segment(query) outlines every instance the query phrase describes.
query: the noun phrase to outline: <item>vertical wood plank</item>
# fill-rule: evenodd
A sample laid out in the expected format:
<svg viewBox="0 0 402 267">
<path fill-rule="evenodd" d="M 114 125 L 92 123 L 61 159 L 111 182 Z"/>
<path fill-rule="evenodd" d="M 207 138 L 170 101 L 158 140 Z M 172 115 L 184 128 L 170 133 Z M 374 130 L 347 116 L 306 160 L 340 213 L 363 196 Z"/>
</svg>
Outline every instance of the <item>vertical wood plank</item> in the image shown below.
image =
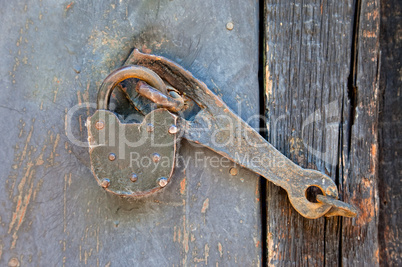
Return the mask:
<svg viewBox="0 0 402 267">
<path fill-rule="evenodd" d="M 373 0 L 363 0 L 357 3 L 357 20 L 354 43 L 354 62 L 351 72 L 352 76 L 348 94 L 344 99 L 344 109 L 343 116 L 347 132 L 344 131 L 341 147 L 342 151 L 342 158 L 340 167 L 341 187 L 345 201 L 352 203 L 358 208 L 359 214 L 357 218 L 351 219 L 342 219 L 341 245 L 342 251 L 342 265 L 360 265 L 375 266 L 379 264 L 378 230 L 379 205 L 378 200 L 378 118 L 379 52 L 379 1 Z"/>
<path fill-rule="evenodd" d="M 266 5 L 266 42 L 266 70 L 265 74 L 266 112 L 269 141 L 282 152 L 302 167 L 317 169 L 327 174 L 336 181 L 338 177 L 339 153 L 339 137 L 341 129 L 342 96 L 347 90 L 353 22 L 353 9 L 351 1 L 281 1 L 267 0 Z M 337 265 L 339 257 L 339 240 L 340 226 L 338 218 L 310 220 L 302 217 L 290 206 L 285 191 L 269 183 L 267 191 L 268 263 L 272 265 L 286 265 L 290 264 L 303 266 L 312 265 Z"/>
<path fill-rule="evenodd" d="M 357 219 L 343 218 L 334 218 L 310 220 L 301 217 L 290 207 L 285 191 L 269 184 L 267 190 L 267 236 L 268 264 L 275 265 L 282 264 L 332 266 L 343 264 L 348 265 L 367 263 L 371 265 L 378 265 L 377 221 L 378 223 L 377 169 L 378 59 L 378 3 L 374 1 L 276 1 L 267 0 L 265 14 L 265 44 L 266 60 L 265 83 L 267 125 L 269 133 L 269 141 L 282 152 L 303 167 L 318 169 L 332 177 L 339 186 L 340 198 L 357 206 L 362 213 Z"/>
<path fill-rule="evenodd" d="M 402 214 L 400 211 L 400 205 L 402 202 L 402 195 L 400 191 L 402 186 L 400 177 L 402 176 L 402 147 L 400 135 L 402 132 L 402 97 L 401 93 L 402 85 L 402 78 L 401 74 L 402 64 L 402 39 L 400 34 L 402 23 L 402 1 L 384 0 L 381 3 L 381 19 L 380 38 L 381 58 L 380 81 L 380 89 L 379 134 L 378 138 L 379 142 L 379 200 L 380 204 L 379 227 L 380 266 L 402 266 L 402 248 L 401 244 Z"/>
</svg>

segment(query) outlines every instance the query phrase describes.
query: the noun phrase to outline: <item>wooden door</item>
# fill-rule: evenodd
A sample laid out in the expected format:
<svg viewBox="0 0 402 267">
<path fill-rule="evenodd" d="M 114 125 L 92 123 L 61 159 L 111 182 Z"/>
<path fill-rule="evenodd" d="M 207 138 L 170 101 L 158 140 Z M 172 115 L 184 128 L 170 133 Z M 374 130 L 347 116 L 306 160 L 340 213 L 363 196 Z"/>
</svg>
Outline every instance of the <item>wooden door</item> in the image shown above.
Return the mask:
<svg viewBox="0 0 402 267">
<path fill-rule="evenodd" d="M 398 239 L 401 224 L 396 206 L 400 201 L 399 192 L 400 160 L 397 156 L 401 150 L 400 142 L 396 140 L 395 133 L 400 131 L 400 117 L 401 97 L 397 88 L 401 86 L 400 61 L 396 60 L 400 52 L 400 39 L 395 31 L 396 25 L 401 25 L 400 12 L 400 1 L 382 1 L 380 14 L 380 1 L 268 1 L 264 2 L 265 62 L 265 112 L 268 128 L 268 140 L 282 152 L 302 167 L 317 169 L 330 176 L 338 185 L 341 199 L 356 206 L 360 212 L 356 219 L 338 217 L 310 220 L 303 218 L 292 209 L 283 190 L 271 184 L 267 184 L 267 242 L 266 246 L 267 264 L 282 266 L 294 265 L 299 266 L 396 266 L 401 264 L 401 252 Z M 380 35 L 380 20 L 382 26 Z"/>
<path fill-rule="evenodd" d="M 355 1 L 190 1 L 181 0 L 145 1 L 67 1 L 43 0 L 36 3 L 21 1 L 2 2 L 0 40 L 3 60 L 0 66 L 2 93 L 0 100 L 1 119 L 0 208 L 0 266 L 25 266 L 276 266 L 395 265 L 400 263 L 399 233 L 400 219 L 394 199 L 399 200 L 398 181 L 399 167 L 388 167 L 401 162 L 395 155 L 401 150 L 391 140 L 400 127 L 399 117 L 392 117 L 393 112 L 400 111 L 400 74 L 392 66 L 401 62 L 391 49 L 400 45 L 399 38 L 393 43 L 391 15 L 380 15 L 379 0 Z M 123 65 L 134 48 L 165 57 L 178 63 L 202 81 L 236 113 L 264 135 L 278 149 L 302 167 L 316 169 L 331 176 L 339 186 L 341 199 L 354 204 L 361 211 L 358 218 L 323 218 L 312 220 L 301 217 L 291 206 L 284 191 L 249 171 L 236 166 L 238 173 L 231 176 L 230 167 L 211 166 L 209 160 L 221 157 L 211 151 L 182 142 L 179 154 L 186 160 L 176 169 L 171 183 L 159 193 L 143 199 L 124 199 L 108 194 L 98 186 L 90 170 L 88 148 L 84 146 L 87 136 L 85 121 L 92 112 L 100 83 L 114 69 Z M 394 11 L 396 24 L 400 23 L 398 1 L 383 1 L 383 14 Z M 67 113 L 78 106 L 77 112 L 70 118 Z M 261 114 L 266 120 L 249 119 Z M 379 42 L 387 49 L 380 53 Z M 380 36 L 380 18 L 384 29 Z M 132 108 L 126 101 L 124 108 Z M 396 130 L 388 130 L 390 123 Z M 117 90 L 115 97 L 123 96 Z"/>
</svg>

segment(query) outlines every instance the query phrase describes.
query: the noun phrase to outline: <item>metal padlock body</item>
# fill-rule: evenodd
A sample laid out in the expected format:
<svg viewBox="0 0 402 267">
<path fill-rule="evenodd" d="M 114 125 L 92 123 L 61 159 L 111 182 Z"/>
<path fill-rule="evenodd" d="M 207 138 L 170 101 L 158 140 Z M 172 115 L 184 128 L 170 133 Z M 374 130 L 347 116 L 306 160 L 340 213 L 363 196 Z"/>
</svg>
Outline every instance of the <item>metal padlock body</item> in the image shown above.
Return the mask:
<svg viewBox="0 0 402 267">
<path fill-rule="evenodd" d="M 176 125 L 177 117 L 165 109 L 156 109 L 146 115 L 141 123 L 122 123 L 114 113 L 108 110 L 97 110 L 92 116 L 87 119 L 89 149 L 92 171 L 99 185 L 103 187 L 106 191 L 122 196 L 131 196 L 138 197 L 147 195 L 155 192 L 162 188 L 160 180 L 163 179 L 165 184 L 169 181 L 174 170 L 175 157 L 176 153 L 176 133 L 169 133 L 169 129 L 172 125 Z"/>
</svg>

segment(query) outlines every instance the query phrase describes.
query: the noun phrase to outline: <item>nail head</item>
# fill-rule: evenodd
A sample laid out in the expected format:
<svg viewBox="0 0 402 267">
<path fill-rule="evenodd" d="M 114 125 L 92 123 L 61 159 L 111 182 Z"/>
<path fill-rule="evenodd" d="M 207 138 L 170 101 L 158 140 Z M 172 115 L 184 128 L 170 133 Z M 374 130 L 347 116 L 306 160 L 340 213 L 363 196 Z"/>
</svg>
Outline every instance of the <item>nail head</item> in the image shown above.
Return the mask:
<svg viewBox="0 0 402 267">
<path fill-rule="evenodd" d="M 231 22 L 228 22 L 226 25 L 227 30 L 231 30 L 229 31 L 233 30 L 234 26 L 235 25 Z"/>
<path fill-rule="evenodd" d="M 110 180 L 106 178 L 104 179 L 102 179 L 101 184 L 102 187 L 105 188 L 109 187 L 110 183 Z"/>
<path fill-rule="evenodd" d="M 171 134 L 176 134 L 178 132 L 178 128 L 174 125 L 172 125 L 171 127 L 170 125 L 168 132 Z"/>
<path fill-rule="evenodd" d="M 153 161 L 156 163 L 158 163 L 160 161 L 161 157 L 158 153 L 154 153 L 152 156 Z"/>
<path fill-rule="evenodd" d="M 237 168 L 233 167 L 231 168 L 230 168 L 229 172 L 232 176 L 236 176 L 238 173 L 238 172 Z"/>
<path fill-rule="evenodd" d="M 159 186 L 161 187 L 165 187 L 166 186 L 168 182 L 167 178 L 163 177 L 159 179 L 158 182 Z"/>
<path fill-rule="evenodd" d="M 116 159 L 116 155 L 114 153 L 110 153 L 108 157 L 108 158 L 110 161 L 114 161 Z"/>
<path fill-rule="evenodd" d="M 101 130 L 104 128 L 104 122 L 102 121 L 97 121 L 95 124 L 96 129 Z"/>
<path fill-rule="evenodd" d="M 133 173 L 132 174 L 130 178 L 130 179 L 132 182 L 136 182 L 138 179 L 138 178 L 137 174 Z"/>
</svg>

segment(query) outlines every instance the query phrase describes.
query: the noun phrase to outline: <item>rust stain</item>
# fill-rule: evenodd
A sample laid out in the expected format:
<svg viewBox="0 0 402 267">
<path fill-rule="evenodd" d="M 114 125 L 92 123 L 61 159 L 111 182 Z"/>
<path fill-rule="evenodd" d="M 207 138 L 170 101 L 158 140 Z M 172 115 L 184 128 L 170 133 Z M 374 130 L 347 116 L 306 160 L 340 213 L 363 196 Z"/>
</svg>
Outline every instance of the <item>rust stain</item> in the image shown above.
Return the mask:
<svg viewBox="0 0 402 267">
<path fill-rule="evenodd" d="M 79 101 L 77 101 L 79 105 L 83 105 L 82 104 L 81 92 L 79 91 L 77 91 L 77 100 Z"/>
<path fill-rule="evenodd" d="M 221 259 L 223 255 L 223 248 L 221 243 L 219 241 L 218 245 L 218 249 Z"/>
<path fill-rule="evenodd" d="M 187 216 L 183 215 L 183 246 L 186 254 L 188 253 L 189 249 L 189 234 L 187 230 L 186 229 L 186 217 Z"/>
<path fill-rule="evenodd" d="M 10 197 L 16 205 L 12 213 L 10 222 L 8 228 L 8 232 L 12 237 L 10 249 L 14 249 L 16 247 L 16 243 L 18 239 L 18 234 L 23 224 L 26 219 L 26 215 L 31 202 L 35 200 L 43 184 L 43 179 L 39 179 L 35 185 L 35 178 L 37 171 L 37 167 L 43 166 L 44 162 L 44 154 L 49 146 L 45 143 L 40 150 L 35 146 L 31 144 L 31 141 L 33 134 L 35 119 L 32 119 L 32 124 L 28 133 L 21 152 L 17 152 L 20 146 L 16 144 L 15 167 L 13 166 L 15 173 L 10 175 L 13 180 L 10 192 Z M 50 154 L 56 155 L 56 148 L 60 138 L 59 134 L 54 138 L 49 130 L 48 137 L 44 140 L 49 140 L 54 143 L 50 152 Z M 31 155 L 38 150 L 40 151 L 39 155 L 35 157 Z M 13 197 L 15 185 L 17 188 L 17 193 Z M 19 173 L 18 169 L 22 167 L 23 164 L 22 174 Z M 17 181 L 20 174 L 21 176 L 21 181 Z M 26 125 L 23 122 L 23 127 Z M 29 225 L 33 223 L 30 221 Z"/>
<path fill-rule="evenodd" d="M 376 169 L 377 150 L 377 146 L 376 144 L 372 144 L 371 146 L 370 153 L 371 151 L 370 166 L 370 171 L 373 175 L 375 173 Z"/>
<path fill-rule="evenodd" d="M 100 228 L 98 225 L 96 232 L 96 241 L 97 239 L 96 244 L 96 250 L 98 254 L 99 251 L 100 243 L 99 238 Z"/>
<path fill-rule="evenodd" d="M 184 177 L 180 183 L 180 192 L 183 196 L 184 195 L 186 188 L 186 178 Z"/>
<path fill-rule="evenodd" d="M 219 107 L 223 107 L 224 105 L 222 101 L 223 100 L 221 100 L 217 98 L 215 101 L 215 104 Z"/>
<path fill-rule="evenodd" d="M 59 156 L 56 153 L 56 149 L 59 143 L 60 139 L 60 134 L 57 134 L 55 138 L 53 136 L 49 130 L 50 139 L 51 144 L 53 141 L 53 146 L 50 154 L 47 160 L 48 164 L 47 163 L 47 167 L 56 165 L 55 164 L 55 157 Z"/>
<path fill-rule="evenodd" d="M 40 189 L 43 183 L 43 179 L 40 179 L 39 182 L 38 182 L 36 187 L 33 193 L 33 195 L 32 199 L 35 200 L 38 192 L 39 192 Z"/>
<path fill-rule="evenodd" d="M 367 20 L 372 20 L 370 19 L 375 20 L 379 17 L 379 12 L 377 9 L 372 12 L 367 12 Z"/>
<path fill-rule="evenodd" d="M 59 88 L 58 84 L 60 84 L 60 80 L 56 77 L 53 78 L 53 83 L 54 81 L 57 85 L 56 84 L 56 89 L 53 91 L 54 95 L 53 99 L 53 103 L 57 102 L 56 101 L 57 96 Z"/>
<path fill-rule="evenodd" d="M 363 33 L 363 37 L 370 38 L 377 38 L 377 33 L 372 31 L 366 30 L 364 30 Z"/>
<path fill-rule="evenodd" d="M 20 156 L 16 155 L 14 160 L 19 161 L 17 166 L 14 169 L 20 168 L 27 157 L 29 159 L 20 182 L 17 187 L 18 195 L 14 197 L 15 206 L 15 210 L 12 215 L 11 221 L 10 221 L 8 233 L 12 235 L 11 249 L 15 248 L 16 243 L 18 238 L 18 232 L 21 226 L 24 221 L 27 209 L 34 191 L 33 188 L 34 187 L 33 178 L 35 175 L 35 169 L 33 168 L 38 160 L 31 160 L 30 157 L 31 153 L 36 150 L 36 149 L 29 145 L 32 137 L 33 131 L 33 125 L 32 125 L 25 141 L 25 144 Z M 11 187 L 10 194 L 10 198 L 12 197 L 15 185 L 17 184 L 18 173 L 10 176 L 13 180 Z M 34 123 L 36 119 L 32 119 L 32 123 Z M 19 146 L 17 144 L 16 148 L 17 150 Z M 39 189 L 38 186 L 35 191 Z M 26 125 L 23 123 L 23 127 Z"/>
<path fill-rule="evenodd" d="M 272 93 L 273 84 L 270 73 L 269 67 L 268 65 L 270 64 L 267 64 L 265 68 L 265 77 L 266 81 L 265 90 L 265 96 L 268 102 L 270 100 Z M 269 50 L 269 49 L 268 45 L 267 48 L 267 54 Z"/>
<path fill-rule="evenodd" d="M 22 152 L 21 156 L 19 160 L 20 162 L 18 167 L 22 167 L 21 166 L 27 154 L 28 145 L 30 142 L 32 136 L 33 130 L 33 125 L 32 125 L 27 137 L 26 141 L 25 142 L 24 148 Z M 33 119 L 32 121 L 34 124 L 35 120 L 35 119 Z"/>
<path fill-rule="evenodd" d="M 360 226 L 369 224 L 375 216 L 375 208 L 373 204 L 374 192 L 373 187 L 371 186 L 366 186 L 367 189 L 368 187 L 369 192 L 368 196 L 365 198 L 363 198 L 359 195 L 354 197 L 357 198 L 353 202 L 356 207 L 358 207 L 359 211 L 359 215 L 356 219 L 356 224 Z M 356 227 L 356 230 L 360 229 L 360 227 Z M 359 236 L 359 233 L 357 233 L 356 236 Z"/>
<path fill-rule="evenodd" d="M 377 248 L 374 255 L 376 259 L 376 262 L 379 263 L 380 261 L 379 252 L 379 248 Z"/>
<path fill-rule="evenodd" d="M 180 227 L 178 230 L 177 237 L 177 242 L 180 242 L 181 240 L 181 236 L 182 236 Z"/>
<path fill-rule="evenodd" d="M 152 53 L 152 49 L 150 49 L 144 44 L 142 47 L 142 51 L 147 54 L 148 54 Z"/>
<path fill-rule="evenodd" d="M 22 122 L 22 126 L 19 133 L 18 137 L 21 138 L 24 133 L 24 128 L 26 124 L 25 122 Z"/>
<path fill-rule="evenodd" d="M 274 241 L 272 237 L 272 233 L 270 232 L 268 232 L 267 236 L 268 258 L 267 260 L 268 264 L 273 261 L 277 257 L 276 252 L 275 246 L 273 241 Z"/>
<path fill-rule="evenodd" d="M 208 265 L 209 249 L 209 248 L 208 244 L 205 244 L 204 249 L 204 258 L 194 258 L 194 261 L 195 263 L 204 262 L 207 267 Z"/>
<path fill-rule="evenodd" d="M 178 241 L 182 240 L 182 244 L 184 251 L 184 256 L 182 260 L 182 265 L 185 266 L 187 265 L 187 260 L 189 249 L 189 236 L 188 223 L 187 218 L 185 214 L 187 214 L 187 203 L 186 199 L 183 199 L 183 212 L 184 212 L 182 220 L 183 220 L 182 235 L 179 227 L 178 237 Z M 186 197 L 188 198 L 188 194 Z"/>
<path fill-rule="evenodd" d="M 74 6 L 75 2 L 72 2 L 70 3 L 66 6 L 65 11 L 67 11 Z"/>
<path fill-rule="evenodd" d="M 67 185 L 68 176 L 69 175 L 65 174 L 64 179 L 63 200 L 63 230 L 64 234 L 66 232 L 67 224 L 66 218 L 67 216 L 67 195 L 66 197 Z M 71 177 L 71 174 L 70 175 Z"/>
<path fill-rule="evenodd" d="M 201 213 L 206 213 L 206 211 L 209 207 L 209 198 L 207 198 L 203 203 L 202 210 L 201 208 Z"/>
<path fill-rule="evenodd" d="M 45 144 L 42 148 L 42 151 L 38 158 L 36 160 L 36 166 L 40 166 L 44 164 L 43 156 L 47 146 Z"/>
<path fill-rule="evenodd" d="M 13 211 L 12 219 L 10 223 L 8 232 L 10 235 L 13 231 L 12 238 L 11 249 L 14 249 L 17 241 L 18 237 L 17 233 L 24 220 L 26 214 L 27 208 L 30 202 L 33 189 L 33 184 L 32 179 L 36 171 L 32 168 L 34 165 L 31 161 L 27 165 L 27 169 L 17 188 L 19 193 L 16 200 L 16 207 L 14 213 Z M 24 190 L 26 183 L 28 186 L 27 190 Z"/>
<path fill-rule="evenodd" d="M 83 130 L 82 123 L 82 117 L 80 114 L 79 119 L 79 124 L 80 132 L 84 131 Z"/>
</svg>

